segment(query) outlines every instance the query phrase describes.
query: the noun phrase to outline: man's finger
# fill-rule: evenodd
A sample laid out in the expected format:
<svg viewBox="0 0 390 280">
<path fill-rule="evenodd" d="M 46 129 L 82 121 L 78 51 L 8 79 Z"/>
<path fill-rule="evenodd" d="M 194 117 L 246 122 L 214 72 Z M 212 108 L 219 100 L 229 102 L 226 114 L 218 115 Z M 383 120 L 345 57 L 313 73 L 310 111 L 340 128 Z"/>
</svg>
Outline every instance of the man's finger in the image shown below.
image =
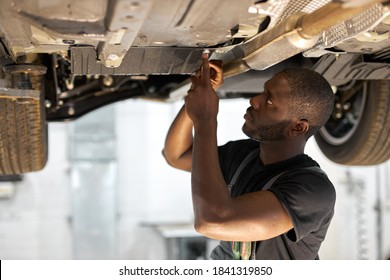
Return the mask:
<svg viewBox="0 0 390 280">
<path fill-rule="evenodd" d="M 223 61 L 221 60 L 210 60 L 209 62 L 210 66 L 215 65 L 213 66 L 220 67 L 222 68 L 223 64 Z"/>
<path fill-rule="evenodd" d="M 190 75 L 190 80 L 192 85 L 191 86 L 192 88 L 198 85 L 200 81 L 198 77 L 193 75 L 191 77 Z"/>
<path fill-rule="evenodd" d="M 202 81 L 209 81 L 210 79 L 210 68 L 208 60 L 208 55 L 207 53 L 203 53 L 202 56 Z"/>
<path fill-rule="evenodd" d="M 210 69 L 214 70 L 216 73 L 221 74 L 222 74 L 222 61 L 220 60 L 211 60 L 210 62 L 209 60 L 209 65 Z"/>
<path fill-rule="evenodd" d="M 201 70 L 199 69 L 192 75 L 195 76 L 199 79 L 201 78 Z"/>
</svg>

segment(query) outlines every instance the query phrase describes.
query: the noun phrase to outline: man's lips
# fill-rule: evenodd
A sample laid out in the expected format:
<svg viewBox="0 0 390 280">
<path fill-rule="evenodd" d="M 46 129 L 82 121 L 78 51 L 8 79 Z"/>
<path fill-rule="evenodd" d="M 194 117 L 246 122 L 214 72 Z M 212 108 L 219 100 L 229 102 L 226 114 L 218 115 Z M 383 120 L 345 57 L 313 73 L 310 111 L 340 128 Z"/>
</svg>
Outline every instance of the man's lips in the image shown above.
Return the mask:
<svg viewBox="0 0 390 280">
<path fill-rule="evenodd" d="M 245 116 L 244 114 L 244 119 L 247 120 L 252 121 L 253 119 L 250 112 L 251 108 L 250 106 L 246 111 Z"/>
</svg>

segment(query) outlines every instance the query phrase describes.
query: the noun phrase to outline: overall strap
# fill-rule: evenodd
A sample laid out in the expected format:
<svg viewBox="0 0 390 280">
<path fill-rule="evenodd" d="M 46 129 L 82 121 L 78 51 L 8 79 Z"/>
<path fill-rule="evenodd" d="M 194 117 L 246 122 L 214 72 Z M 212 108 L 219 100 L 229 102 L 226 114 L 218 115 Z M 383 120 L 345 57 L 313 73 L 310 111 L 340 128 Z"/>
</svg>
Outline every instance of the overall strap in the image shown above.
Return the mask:
<svg viewBox="0 0 390 280">
<path fill-rule="evenodd" d="M 284 171 L 284 172 L 278 174 L 271 178 L 264 186 L 261 190 L 267 190 L 274 184 L 277 179 L 288 171 Z M 307 167 L 299 168 L 299 170 L 310 170 L 325 174 L 325 172 L 318 166 L 309 166 L 311 167 Z"/>
<path fill-rule="evenodd" d="M 253 254 L 253 249 L 252 242 L 248 242 L 232 241 L 233 242 L 229 242 L 232 252 L 232 256 L 234 260 L 247 259 L 245 260 L 250 259 Z M 236 170 L 228 186 L 228 189 L 230 193 L 231 193 L 234 186 L 238 178 L 242 171 L 249 163 L 252 160 L 257 156 L 259 155 L 259 149 L 256 149 L 247 154 L 247 155 L 242 161 Z"/>
<path fill-rule="evenodd" d="M 256 150 L 251 151 L 243 160 L 239 166 L 236 170 L 228 186 L 229 190 L 230 193 L 237 180 L 243 169 L 247 166 L 249 162 L 257 156 L 258 156 L 259 152 L 259 149 L 254 149 Z"/>
</svg>

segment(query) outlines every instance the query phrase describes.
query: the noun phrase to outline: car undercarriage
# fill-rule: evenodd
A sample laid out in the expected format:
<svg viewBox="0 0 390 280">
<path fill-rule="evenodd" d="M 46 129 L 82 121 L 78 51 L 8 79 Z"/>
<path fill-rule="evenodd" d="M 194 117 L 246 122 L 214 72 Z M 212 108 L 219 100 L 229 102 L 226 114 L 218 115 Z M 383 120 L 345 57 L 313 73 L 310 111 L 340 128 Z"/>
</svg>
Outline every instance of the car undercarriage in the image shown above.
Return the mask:
<svg viewBox="0 0 390 280">
<path fill-rule="evenodd" d="M 188 87 L 189 75 L 199 68 L 199 57 L 205 49 L 210 51 L 211 59 L 223 60 L 226 82 L 218 93 L 221 98 L 251 97 L 259 92 L 260 84 L 238 88 L 234 86 L 237 80 L 263 80 L 278 69 L 291 66 L 310 68 L 322 74 L 333 86 L 336 97 L 334 111 L 328 123 L 314 136 L 321 150 L 331 160 L 342 165 L 375 165 L 390 159 L 390 81 L 390 1 L 270 0 L 252 1 L 212 0 L 141 0 L 135 1 L 115 0 L 1 0 L 0 7 L 0 175 L 20 174 L 43 169 L 47 160 L 48 122 L 73 120 L 107 104 L 131 98 L 142 98 L 170 102 L 183 98 Z"/>
</svg>

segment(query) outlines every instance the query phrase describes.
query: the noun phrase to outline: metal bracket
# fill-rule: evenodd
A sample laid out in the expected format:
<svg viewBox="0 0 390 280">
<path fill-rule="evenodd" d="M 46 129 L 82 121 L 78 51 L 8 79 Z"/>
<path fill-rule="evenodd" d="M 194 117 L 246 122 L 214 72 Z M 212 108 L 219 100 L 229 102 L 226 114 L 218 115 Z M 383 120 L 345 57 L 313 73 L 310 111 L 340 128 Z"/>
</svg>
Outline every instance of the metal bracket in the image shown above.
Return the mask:
<svg viewBox="0 0 390 280">
<path fill-rule="evenodd" d="M 121 64 L 117 68 L 107 67 L 98 59 L 94 47 L 88 46 L 71 47 L 71 70 L 74 75 L 122 75 L 175 74 L 193 74 L 200 66 L 200 60 L 203 48 L 184 48 L 179 47 L 175 48 L 167 47 L 168 48 L 154 47 L 131 47 L 125 55 Z"/>
<path fill-rule="evenodd" d="M 99 54 L 99 58 L 106 67 L 118 67 L 121 65 L 122 61 L 137 35 L 152 6 L 152 1 L 148 0 L 141 0 L 133 2 L 125 0 L 120 0 L 115 2 L 115 6 L 111 9 L 113 12 L 111 16 L 111 21 L 109 24 L 107 34 L 106 34 L 109 39 L 105 42 L 101 51 Z"/>
</svg>

